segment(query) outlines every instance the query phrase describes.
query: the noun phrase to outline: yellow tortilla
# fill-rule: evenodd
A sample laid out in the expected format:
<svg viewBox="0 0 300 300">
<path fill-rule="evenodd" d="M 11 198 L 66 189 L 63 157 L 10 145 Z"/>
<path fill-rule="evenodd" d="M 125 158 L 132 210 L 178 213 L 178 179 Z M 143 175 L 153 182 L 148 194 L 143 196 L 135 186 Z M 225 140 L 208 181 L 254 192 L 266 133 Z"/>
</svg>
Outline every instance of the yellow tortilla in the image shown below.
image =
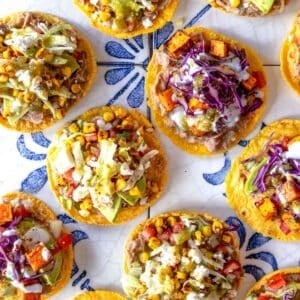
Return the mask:
<svg viewBox="0 0 300 300">
<path fill-rule="evenodd" d="M 144 131 L 144 139 L 151 149 L 156 149 L 160 152 L 157 156 L 157 166 L 155 166 L 155 161 L 153 166 L 151 166 L 152 171 L 149 176 L 157 178 L 158 184 L 158 192 L 153 194 L 153 197 L 149 197 L 145 205 L 141 205 L 129 206 L 121 209 L 114 223 L 110 223 L 101 213 L 91 213 L 86 219 L 79 214 L 78 210 L 73 207 L 69 210 L 65 210 L 71 217 L 80 222 L 99 225 L 117 225 L 128 221 L 139 215 L 156 202 L 160 197 L 165 187 L 167 179 L 167 159 L 159 141 L 153 132 Z M 51 188 L 62 206 L 62 203 L 59 198 L 55 173 L 52 168 L 49 160 L 50 154 L 55 149 L 55 145 L 49 147 L 47 158 L 47 168 L 48 176 Z M 97 116 L 102 115 L 104 112 L 118 109 L 118 106 L 105 106 L 91 109 L 75 119 L 90 120 Z M 128 110 L 127 112 L 136 120 L 146 128 L 152 128 L 152 124 L 147 120 L 145 116 L 136 110 Z M 57 133 L 58 136 L 64 127 L 69 124 L 65 124 Z"/>
<path fill-rule="evenodd" d="M 127 250 L 130 242 L 135 239 L 144 228 L 149 225 L 154 225 L 159 218 L 165 218 L 173 216 L 175 217 L 188 215 L 190 217 L 194 217 L 201 216 L 208 220 L 217 220 L 222 223 L 225 228 L 227 226 L 225 222 L 210 215 L 210 214 L 192 211 L 176 211 L 172 212 L 166 212 L 151 218 L 141 223 L 137 226 L 134 229 L 130 234 L 125 244 L 124 250 L 125 249 L 123 261 L 123 272 L 128 275 L 128 265 L 129 259 L 127 254 Z M 239 243 L 236 237 L 232 232 L 228 231 L 227 234 L 228 234 L 232 237 L 233 245 L 234 246 L 238 256 L 239 258 Z M 242 281 L 242 277 L 241 277 L 239 282 L 238 287 L 240 286 Z M 138 298 L 132 298 L 135 299 L 140 299 Z"/>
<path fill-rule="evenodd" d="M 239 14 L 235 12 L 236 8 L 232 8 L 232 11 L 228 11 L 223 7 L 217 4 L 216 1 L 217 0 L 207 0 L 207 1 L 212 7 L 220 10 L 226 13 L 230 13 L 232 14 L 239 15 Z M 277 14 L 281 12 L 280 10 L 272 8 L 267 14 L 260 15 L 256 17 L 262 17 Z M 285 6 L 288 5 L 288 4 L 290 0 L 285 0 Z M 252 18 L 257 16 L 255 16 L 251 16 L 245 15 L 245 17 L 250 17 Z"/>
<path fill-rule="evenodd" d="M 110 291 L 103 290 L 99 290 L 97 291 L 91 291 L 80 294 L 75 297 L 74 300 L 124 300 L 127 299 L 118 293 Z"/>
<path fill-rule="evenodd" d="M 300 120 L 292 120 L 284 119 L 272 123 L 261 130 L 257 136 L 252 140 L 237 159 L 235 159 L 225 181 L 227 198 L 229 204 L 236 212 L 239 218 L 246 222 L 252 229 L 266 236 L 286 241 L 300 241 L 300 230 L 297 231 L 292 229 L 290 233 L 286 235 L 280 230 L 278 221 L 267 220 L 260 214 L 258 208 L 254 205 L 254 201 L 248 195 L 244 190 L 244 185 L 239 176 L 240 162 L 259 153 L 271 135 L 276 140 L 284 137 L 285 136 L 291 138 L 300 135 Z"/>
<path fill-rule="evenodd" d="M 256 291 L 260 289 L 263 285 L 264 286 L 269 279 L 278 274 L 285 274 L 283 275 L 292 274 L 300 274 L 300 267 L 293 267 L 295 268 L 291 268 L 281 269 L 277 270 L 268 274 L 263 277 L 257 282 L 251 288 L 247 293 L 246 297 L 250 295 L 251 293 Z"/>
<path fill-rule="evenodd" d="M 153 104 L 153 100 L 151 94 L 157 75 L 162 69 L 161 65 L 156 64 L 155 57 L 157 52 L 155 52 L 148 66 L 145 86 L 146 94 L 148 98 L 148 103 L 151 109 L 152 115 L 156 124 L 165 135 L 169 137 L 174 144 L 183 150 L 191 154 L 203 156 L 208 156 L 222 153 L 236 145 L 240 140 L 244 138 L 254 129 L 261 118 L 266 107 L 267 95 L 267 87 L 260 89 L 264 92 L 263 103 L 255 112 L 248 114 L 243 124 L 243 128 L 239 128 L 239 131 L 235 132 L 235 138 L 227 149 L 220 149 L 219 151 L 211 152 L 206 148 L 206 146 L 200 143 L 189 143 L 186 139 L 179 136 L 174 127 L 170 127 L 166 125 L 166 118 L 161 115 L 160 109 Z M 237 45 L 238 48 L 243 48 L 245 49 L 250 66 L 249 67 L 249 72 L 258 71 L 263 72 L 265 79 L 266 77 L 262 63 L 257 55 L 250 47 L 230 38 L 206 28 L 200 27 L 191 27 L 183 30 L 186 34 L 201 33 L 206 40 L 210 40 L 214 39 L 221 40 L 231 45 Z"/>
<path fill-rule="evenodd" d="M 76 29 L 72 26 L 75 30 L 77 34 L 78 38 L 78 49 L 86 51 L 87 57 L 87 62 L 88 78 L 87 82 L 81 85 L 82 89 L 82 96 L 72 100 L 72 104 L 66 108 L 62 111 L 63 117 L 74 106 L 87 94 L 91 87 L 94 81 L 97 69 L 96 60 L 94 52 L 92 47 L 88 40 Z M 51 116 L 43 119 L 42 123 L 36 124 L 32 123 L 26 120 L 20 119 L 14 126 L 8 123 L 8 122 L 0 113 L 0 124 L 10 129 L 19 131 L 24 132 L 37 132 L 49 127 L 60 120 L 55 119 Z M 32 12 L 33 14 L 38 15 L 45 20 L 55 25 L 58 24 L 66 24 L 67 22 L 53 15 L 39 12 Z M 16 19 L 25 12 L 18 12 L 0 19 L 0 22 L 8 23 Z"/>
<path fill-rule="evenodd" d="M 81 4 L 78 0 L 74 0 L 74 4 L 89 18 L 91 25 L 95 27 L 104 33 L 112 36 L 117 38 L 126 39 L 131 38 L 136 36 L 153 32 L 158 29 L 164 26 L 167 22 L 171 21 L 172 18 L 175 12 L 176 8 L 178 4 L 178 0 L 170 0 L 170 1 L 165 9 L 161 11 L 160 15 L 155 19 L 152 26 L 148 28 L 143 28 L 145 27 L 140 26 L 136 29 L 130 32 L 125 32 L 121 30 L 115 30 L 109 27 L 102 25 L 101 22 L 97 22 L 97 20 L 92 20 L 92 14 L 89 9 L 88 5 Z"/>
<path fill-rule="evenodd" d="M 30 211 L 34 217 L 34 218 L 38 219 L 41 223 L 46 222 L 50 220 L 56 220 L 57 218 L 55 214 L 44 202 L 33 196 L 22 192 L 12 192 L 1 196 L 1 199 L 4 199 L 9 202 L 17 199 L 30 201 Z M 65 287 L 68 282 L 70 278 L 73 265 L 73 249 L 71 245 L 68 249 L 63 251 L 63 263 L 58 281 L 54 287 L 47 286 L 47 290 L 41 295 L 41 299 L 45 300 L 57 293 Z M 7 299 L 15 300 L 19 300 L 24 298 L 24 293 L 18 290 L 18 295 Z M 64 228 L 62 232 L 67 232 Z"/>
<path fill-rule="evenodd" d="M 296 19 L 300 17 L 300 12 L 298 12 L 298 13 L 293 24 L 293 27 L 289 35 L 285 40 L 282 46 L 280 56 L 281 68 L 281 72 L 286 83 L 300 96 L 300 77 L 296 78 L 293 74 L 294 62 L 293 55 L 293 51 L 297 51 L 295 44 L 291 41 L 290 40 L 289 36 L 293 35 L 298 27 L 298 31 L 300 31 L 300 24 L 296 24 Z M 300 52 L 300 46 L 298 46 L 298 51 Z M 299 54 L 300 57 L 300 53 Z"/>
</svg>

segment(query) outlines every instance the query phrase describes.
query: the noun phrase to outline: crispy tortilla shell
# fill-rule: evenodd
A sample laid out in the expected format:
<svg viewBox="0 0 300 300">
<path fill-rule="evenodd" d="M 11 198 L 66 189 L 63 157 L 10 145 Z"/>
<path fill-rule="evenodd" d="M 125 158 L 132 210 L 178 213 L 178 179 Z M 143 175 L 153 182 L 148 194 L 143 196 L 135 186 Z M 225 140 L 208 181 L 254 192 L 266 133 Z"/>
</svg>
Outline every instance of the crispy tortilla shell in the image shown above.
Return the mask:
<svg viewBox="0 0 300 300">
<path fill-rule="evenodd" d="M 103 290 L 99 290 L 97 291 L 91 291 L 80 294 L 76 296 L 73 300 L 124 300 L 127 299 L 118 293 L 111 291 Z"/>
<path fill-rule="evenodd" d="M 267 87 L 262 88 L 263 93 L 264 91 L 263 104 L 255 112 L 248 114 L 243 124 L 242 128 L 235 132 L 234 140 L 230 143 L 227 149 L 220 149 L 214 152 L 209 151 L 203 143 L 189 143 L 186 139 L 181 137 L 176 133 L 176 129 L 173 127 L 166 126 L 166 118 L 161 115 L 159 107 L 156 107 L 151 96 L 151 90 L 155 83 L 157 75 L 162 69 L 161 66 L 156 63 L 155 57 L 157 52 L 155 52 L 148 66 L 145 87 L 149 105 L 155 122 L 162 132 L 177 146 L 183 150 L 191 154 L 203 156 L 208 156 L 222 153 L 236 145 L 239 141 L 247 136 L 255 127 L 261 118 L 266 106 L 267 92 Z M 198 27 L 192 27 L 182 30 L 188 34 L 201 33 L 206 40 L 211 40 L 216 39 L 224 41 L 232 46 L 236 44 L 238 48 L 243 48 L 245 49 L 250 66 L 249 68 L 250 72 L 255 71 L 259 71 L 263 73 L 265 78 L 266 78 L 262 63 L 257 55 L 250 47 L 223 35 L 206 28 Z"/>
<path fill-rule="evenodd" d="M 285 136 L 291 138 L 300 135 L 300 120 L 292 120 L 284 119 L 272 123 L 262 129 L 256 137 L 250 141 L 239 157 L 235 159 L 225 181 L 226 187 L 227 200 L 232 209 L 234 209 L 238 216 L 240 218 L 244 221 L 254 230 L 266 236 L 285 241 L 300 241 L 300 230 L 293 230 L 287 235 L 282 232 L 279 227 L 279 223 L 277 221 L 267 220 L 261 216 L 252 199 L 244 190 L 244 185 L 240 177 L 240 162 L 256 155 L 261 151 L 271 135 L 274 140 L 279 139 Z"/>
<path fill-rule="evenodd" d="M 87 60 L 88 80 L 82 86 L 82 95 L 75 100 L 69 107 L 63 110 L 63 116 L 72 108 L 87 94 L 91 87 L 94 81 L 97 69 L 95 53 L 89 41 L 85 38 L 83 34 L 76 29 L 72 26 L 76 32 L 78 37 L 78 49 L 85 51 L 87 55 Z M 60 120 L 49 117 L 43 119 L 38 125 L 23 119 L 19 120 L 15 125 L 10 125 L 6 118 L 5 118 L 0 115 L 0 124 L 10 129 L 23 132 L 35 132 L 43 130 L 51 126 Z M 68 23 L 63 20 L 53 15 L 39 12 L 31 12 L 34 14 L 39 16 L 45 20 L 52 24 L 57 24 Z M 14 19 L 16 19 L 25 12 L 18 12 L 0 19 L 0 23 L 1 22 L 7 23 Z"/>
<path fill-rule="evenodd" d="M 38 220 L 42 223 L 51 220 L 57 220 L 55 213 L 41 200 L 31 195 L 21 192 L 11 192 L 0 197 L 8 201 L 12 201 L 17 199 L 30 201 L 31 205 L 30 207 L 30 211 L 34 218 Z M 47 287 L 46 293 L 41 294 L 41 299 L 45 300 L 57 293 L 65 287 L 68 282 L 70 278 L 73 265 L 73 249 L 71 245 L 68 249 L 63 251 L 63 263 L 60 274 L 59 278 L 54 287 Z M 24 297 L 24 293 L 18 290 L 17 296 L 12 297 L 7 299 L 14 300 L 22 300 Z M 66 233 L 65 229 L 62 230 Z"/>
<path fill-rule="evenodd" d="M 154 176 L 159 179 L 158 182 L 158 192 L 153 195 L 153 197 L 149 198 L 145 205 L 141 205 L 129 206 L 124 208 L 122 207 L 114 223 L 110 223 L 100 212 L 90 214 L 87 218 L 83 217 L 79 214 L 78 210 L 73 207 L 69 210 L 65 210 L 70 216 L 80 222 L 99 225 L 117 225 L 128 221 L 139 215 L 156 202 L 160 197 L 165 187 L 167 179 L 167 159 L 159 141 L 153 132 L 149 132 L 145 131 L 144 136 L 146 142 L 150 147 L 159 151 L 158 158 L 159 165 L 151 167 L 153 168 L 150 176 Z M 51 188 L 60 203 L 62 204 L 59 198 L 60 195 L 57 187 L 56 178 L 49 161 L 50 154 L 55 148 L 50 146 L 47 157 L 47 168 L 48 176 Z M 94 108 L 89 110 L 77 118 L 76 119 L 80 118 L 84 120 L 90 120 L 106 111 L 116 110 L 119 106 L 104 106 L 102 107 Z M 145 116 L 136 110 L 126 110 L 131 116 L 146 128 L 152 128 L 152 124 L 147 120 Z M 57 134 L 61 133 L 60 129 Z M 63 128 L 67 125 L 65 124 L 62 128 Z"/>
</svg>

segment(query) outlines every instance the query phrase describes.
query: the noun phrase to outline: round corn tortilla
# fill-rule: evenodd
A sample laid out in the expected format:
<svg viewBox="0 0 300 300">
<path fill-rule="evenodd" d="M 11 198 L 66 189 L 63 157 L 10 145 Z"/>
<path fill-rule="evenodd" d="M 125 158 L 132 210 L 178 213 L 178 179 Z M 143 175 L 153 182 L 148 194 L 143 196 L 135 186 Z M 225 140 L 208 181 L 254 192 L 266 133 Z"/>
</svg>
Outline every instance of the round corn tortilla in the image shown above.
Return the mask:
<svg viewBox="0 0 300 300">
<path fill-rule="evenodd" d="M 104 26 L 99 22 L 92 20 L 92 14 L 89 10 L 87 6 L 84 5 L 77 0 L 74 0 L 74 4 L 89 18 L 91 25 L 95 27 L 102 32 L 117 38 L 126 39 L 131 38 L 136 36 L 153 32 L 162 27 L 171 20 L 175 12 L 176 8 L 178 4 L 178 0 L 171 0 L 167 7 L 161 11 L 160 15 L 155 19 L 152 26 L 148 28 L 140 27 L 133 31 L 129 32 L 125 32 L 121 30 L 113 30 L 112 28 Z"/>
<path fill-rule="evenodd" d="M 69 210 L 65 210 L 71 217 L 80 222 L 99 225 L 117 225 L 128 221 L 139 215 L 156 202 L 160 197 L 165 187 L 167 179 L 167 159 L 159 141 L 153 132 L 146 132 L 145 130 L 144 137 L 146 142 L 150 147 L 159 151 L 158 158 L 159 164 L 157 167 L 153 166 L 151 174 L 157 178 L 159 183 L 159 191 L 150 198 L 145 205 L 141 205 L 129 206 L 121 209 L 114 223 L 110 223 L 100 212 L 92 213 L 86 218 L 80 215 L 77 209 L 73 207 Z M 52 190 L 61 204 L 63 206 L 59 198 L 60 195 L 58 191 L 55 173 L 51 167 L 51 164 L 49 160 L 50 154 L 55 148 L 55 146 L 50 146 L 47 156 L 47 171 L 50 184 Z M 94 108 L 89 110 L 77 118 L 76 119 L 90 120 L 106 111 L 116 110 L 119 106 L 104 106 L 102 107 Z M 147 120 L 145 116 L 136 110 L 126 110 L 134 119 L 147 128 L 152 128 L 152 124 Z M 57 133 L 58 135 L 67 124 L 65 124 Z M 156 172 L 159 168 L 160 172 Z"/>
<path fill-rule="evenodd" d="M 224 226 L 227 226 L 225 222 L 219 219 L 214 217 L 210 214 L 192 211 L 176 211 L 172 212 L 166 212 L 146 220 L 135 227 L 131 233 L 130 233 L 125 245 L 124 249 L 126 249 L 124 254 L 123 263 L 123 271 L 126 275 L 128 272 L 128 265 L 129 259 L 127 254 L 127 250 L 129 243 L 137 237 L 139 233 L 143 231 L 143 230 L 146 226 L 155 224 L 156 220 L 160 218 L 166 218 L 172 216 L 183 216 L 187 215 L 191 217 L 194 217 L 201 216 L 209 220 L 217 220 L 221 222 Z M 232 238 L 233 242 L 233 246 L 235 247 L 238 257 L 239 255 L 239 243 L 236 237 L 233 233 L 228 231 L 228 234 L 230 234 Z M 239 282 L 238 287 L 240 287 L 242 281 L 242 277 L 241 277 Z"/>
<path fill-rule="evenodd" d="M 150 107 L 155 123 L 165 135 L 169 137 L 174 144 L 183 150 L 191 154 L 203 156 L 208 156 L 222 153 L 236 145 L 239 141 L 247 136 L 255 127 L 261 118 L 266 107 L 267 91 L 267 87 L 260 89 L 264 92 L 263 103 L 255 112 L 248 114 L 243 124 L 243 128 L 239 128 L 239 131 L 235 132 L 235 138 L 227 149 L 223 149 L 213 152 L 209 151 L 203 143 L 189 143 L 186 139 L 181 137 L 176 133 L 176 129 L 173 127 L 166 126 L 166 118 L 161 115 L 159 108 L 154 105 L 151 95 L 151 91 L 156 79 L 157 75 L 162 69 L 160 65 L 156 64 L 155 59 L 156 52 L 155 52 L 148 66 L 145 87 L 148 100 L 148 104 Z M 237 45 L 238 48 L 243 48 L 245 49 L 250 66 L 249 67 L 250 72 L 255 71 L 259 71 L 263 73 L 265 78 L 266 78 L 262 63 L 257 55 L 250 47 L 223 35 L 206 28 L 198 27 L 191 27 L 183 30 L 186 34 L 201 33 L 206 40 L 219 39 L 231 45 Z"/>
<path fill-rule="evenodd" d="M 259 153 L 271 135 L 272 133 L 274 140 L 284 136 L 292 138 L 300 134 L 300 120 L 292 120 L 284 119 L 275 122 L 263 128 L 255 138 L 248 144 L 239 157 L 235 159 L 229 172 L 225 180 L 227 200 L 232 209 L 234 209 L 238 216 L 240 218 L 244 221 L 254 230 L 266 236 L 285 241 L 300 241 L 300 231 L 293 230 L 287 235 L 282 232 L 279 227 L 279 223 L 271 220 L 267 220 L 262 216 L 252 200 L 244 190 L 244 185 L 241 181 L 239 175 L 240 174 L 239 170 L 240 162 Z"/>
<path fill-rule="evenodd" d="M 294 60 L 293 59 L 290 55 L 290 51 L 293 50 L 294 45 L 291 41 L 290 43 L 288 36 L 283 43 L 280 54 L 281 72 L 284 79 L 287 84 L 300 96 L 300 78 L 296 78 L 293 75 Z M 292 29 L 289 35 L 294 33 L 297 27 L 300 27 L 300 25 L 295 23 L 297 22 L 295 18 Z M 300 18 L 300 13 L 299 11 L 296 18 Z"/>
<path fill-rule="evenodd" d="M 77 97 L 69 107 L 64 109 L 63 116 L 74 106 L 87 94 L 91 87 L 94 81 L 97 69 L 96 58 L 92 47 L 88 40 L 76 29 L 72 26 L 76 32 L 78 37 L 78 49 L 86 51 L 87 57 L 87 62 L 88 78 L 87 82 L 82 85 L 82 93 L 81 97 Z M 43 121 L 38 124 L 35 124 L 26 120 L 20 119 L 13 127 L 0 113 L 0 124 L 10 129 L 22 132 L 35 132 L 43 130 L 49 127 L 60 120 L 55 119 L 51 116 L 43 119 Z M 37 15 L 46 20 L 50 23 L 54 24 L 66 24 L 67 22 L 53 15 L 39 12 L 31 12 L 32 14 Z M 16 19 L 25 12 L 18 12 L 0 19 L 0 22 L 8 23 L 12 20 Z"/>
<path fill-rule="evenodd" d="M 261 287 L 265 285 L 267 281 L 275 275 L 280 274 L 285 274 L 283 275 L 292 274 L 300 274 L 300 267 L 296 267 L 292 268 L 280 269 L 270 273 L 262 277 L 259 281 L 255 283 L 247 293 L 246 297 L 250 295 L 251 293 L 256 291 L 260 289 Z"/>
<path fill-rule="evenodd" d="M 232 9 L 232 11 L 228 11 L 223 7 L 217 4 L 216 1 L 217 0 L 207 0 L 207 1 L 212 7 L 220 10 L 226 13 L 234 14 L 235 15 L 239 15 L 239 14 L 234 12 L 235 8 Z M 281 13 L 281 11 L 277 9 L 272 8 L 267 14 L 256 16 L 254 16 L 242 15 L 246 17 L 252 17 L 250 18 L 257 17 L 262 17 L 276 14 Z M 285 0 L 285 6 L 287 6 L 290 0 Z"/>
<path fill-rule="evenodd" d="M 99 290 L 97 291 L 91 291 L 80 294 L 75 297 L 74 300 L 124 300 L 127 299 L 118 293 L 110 291 L 103 290 Z"/>
<path fill-rule="evenodd" d="M 44 202 L 33 196 L 22 192 L 12 192 L 1 196 L 1 199 L 4 199 L 9 202 L 17 199 L 30 201 L 31 205 L 30 207 L 30 211 L 34 217 L 41 222 L 45 222 L 51 220 L 58 220 L 55 214 Z M 41 294 L 41 299 L 45 300 L 57 293 L 65 287 L 68 282 L 70 278 L 73 265 L 73 249 L 71 245 L 67 250 L 63 251 L 63 263 L 60 274 L 59 278 L 54 287 L 47 287 L 46 293 Z M 17 296 L 11 297 L 7 299 L 14 300 L 18 300 L 23 299 L 24 295 L 22 291 L 18 290 Z M 67 232 L 64 228 L 62 232 Z"/>
</svg>

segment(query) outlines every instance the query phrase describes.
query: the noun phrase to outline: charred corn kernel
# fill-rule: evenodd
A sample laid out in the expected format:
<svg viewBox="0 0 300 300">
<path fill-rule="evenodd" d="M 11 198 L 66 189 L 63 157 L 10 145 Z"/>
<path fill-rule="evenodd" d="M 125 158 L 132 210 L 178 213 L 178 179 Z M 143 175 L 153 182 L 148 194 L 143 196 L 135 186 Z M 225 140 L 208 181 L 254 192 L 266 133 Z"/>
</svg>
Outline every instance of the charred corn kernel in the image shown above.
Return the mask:
<svg viewBox="0 0 300 300">
<path fill-rule="evenodd" d="M 96 131 L 96 124 L 91 122 L 89 123 L 90 122 L 85 122 L 83 125 L 83 133 L 92 133 Z"/>
<path fill-rule="evenodd" d="M 14 89 L 13 92 L 13 97 L 17 97 L 19 92 L 18 90 Z"/>
<path fill-rule="evenodd" d="M 232 239 L 230 235 L 229 234 L 225 234 L 222 236 L 222 240 L 227 243 L 230 243 Z"/>
<path fill-rule="evenodd" d="M 11 64 L 9 64 L 5 66 L 5 71 L 8 72 L 14 71 L 14 66 Z"/>
<path fill-rule="evenodd" d="M 171 216 L 167 218 L 167 220 L 170 226 L 174 226 L 176 222 L 176 218 L 172 216 Z"/>
<path fill-rule="evenodd" d="M 110 122 L 114 120 L 115 118 L 115 116 L 113 112 L 111 111 L 107 111 L 105 112 L 104 112 L 103 116 L 103 120 L 106 122 Z"/>
<path fill-rule="evenodd" d="M 230 0 L 229 2 L 231 7 L 233 8 L 237 8 L 240 4 L 240 0 Z"/>
<path fill-rule="evenodd" d="M 140 252 L 139 259 L 142 263 L 146 263 L 146 260 L 147 262 L 149 258 L 149 254 L 146 252 L 142 252 L 141 254 Z"/>
<path fill-rule="evenodd" d="M 20 100 L 23 100 L 25 95 L 24 92 L 18 92 L 17 98 Z"/>
<path fill-rule="evenodd" d="M 104 22 L 109 20 L 111 18 L 111 14 L 109 12 L 105 11 L 101 11 L 99 14 L 99 17 L 100 21 Z"/>
<path fill-rule="evenodd" d="M 79 128 L 76 123 L 72 123 L 68 128 L 69 132 L 72 133 L 77 133 L 79 130 Z"/>
<path fill-rule="evenodd" d="M 69 78 L 72 74 L 72 69 L 69 67 L 63 67 L 61 70 L 62 74 L 67 78 Z"/>
<path fill-rule="evenodd" d="M 81 91 L 81 87 L 80 84 L 72 84 L 71 89 L 72 92 L 76 94 L 80 92 Z"/>
<path fill-rule="evenodd" d="M 163 227 L 156 227 L 156 230 L 158 234 L 162 234 L 164 230 Z"/>
<path fill-rule="evenodd" d="M 98 135 L 98 141 L 101 141 L 103 139 L 107 139 L 108 137 L 108 132 L 107 131 L 103 131 L 99 130 L 98 133 L 97 137 Z"/>
<path fill-rule="evenodd" d="M 85 138 L 83 136 L 80 136 L 76 137 L 76 140 L 79 141 L 81 146 L 84 146 L 86 141 L 85 142 Z"/>
<path fill-rule="evenodd" d="M 49 106 L 45 104 L 43 104 L 43 109 L 45 110 L 49 110 Z"/>
<path fill-rule="evenodd" d="M 118 180 L 117 178 L 116 187 L 117 192 L 122 191 L 126 186 L 126 181 L 123 179 L 119 178 Z"/>
<path fill-rule="evenodd" d="M 198 241 L 202 241 L 202 232 L 199 230 L 198 229 L 195 233 L 195 236 Z"/>
<path fill-rule="evenodd" d="M 25 102 L 30 103 L 35 99 L 35 94 L 31 93 L 26 93 L 24 97 Z"/>
<path fill-rule="evenodd" d="M 208 237 L 212 235 L 212 231 L 211 227 L 207 225 L 208 226 L 204 226 L 202 229 L 202 232 L 204 236 Z"/>
<path fill-rule="evenodd" d="M 61 85 L 61 83 L 58 79 L 54 78 L 53 77 L 52 82 L 55 87 L 60 87 Z"/>
<path fill-rule="evenodd" d="M 0 43 L 3 43 L 4 40 L 3 36 L 0 36 Z"/>
<path fill-rule="evenodd" d="M 161 268 L 161 274 L 165 276 L 166 275 L 171 275 L 172 273 L 172 268 L 169 266 L 165 266 L 167 267 Z"/>
<path fill-rule="evenodd" d="M 116 116 L 118 119 L 122 119 L 126 117 L 127 115 L 127 111 L 122 107 L 117 107 L 114 111 Z"/>
<path fill-rule="evenodd" d="M 62 96 L 60 96 L 58 100 L 58 102 L 61 107 L 64 106 L 67 100 L 67 98 Z"/>
<path fill-rule="evenodd" d="M 134 196 L 141 196 L 141 193 L 137 186 L 135 186 L 135 187 L 129 190 L 129 195 Z"/>
<path fill-rule="evenodd" d="M 181 285 L 182 284 L 178 281 L 180 280 L 175 280 L 174 282 L 175 288 L 176 290 L 180 289 Z"/>
<path fill-rule="evenodd" d="M 3 54 L 3 58 L 7 59 L 10 58 L 11 58 L 11 53 L 9 49 L 8 49 L 4 51 Z"/>
<path fill-rule="evenodd" d="M 87 9 L 89 13 L 91 13 L 95 12 L 96 8 L 96 7 L 91 4 L 87 4 L 89 5 L 86 5 L 86 9 Z"/>
<path fill-rule="evenodd" d="M 153 193 L 157 193 L 159 190 L 158 184 L 157 183 L 153 183 L 151 189 Z"/>
<path fill-rule="evenodd" d="M 149 297 L 148 295 L 148 300 L 160 300 L 160 296 L 158 295 L 150 295 Z"/>
<path fill-rule="evenodd" d="M 209 258 L 209 259 L 213 258 L 213 253 L 211 252 L 206 252 L 205 255 L 205 257 Z"/>
<path fill-rule="evenodd" d="M 62 119 L 63 117 L 63 115 L 62 110 L 58 109 L 56 111 L 56 118 L 58 119 Z"/>
<path fill-rule="evenodd" d="M 214 233 L 219 233 L 223 228 L 223 224 L 218 220 L 214 220 L 212 225 L 212 229 Z"/>
<path fill-rule="evenodd" d="M 127 117 L 122 121 L 121 126 L 123 129 L 131 129 L 133 126 L 133 119 L 131 117 Z"/>
<path fill-rule="evenodd" d="M 65 181 L 63 177 L 64 176 L 59 176 L 57 180 L 58 185 L 65 185 L 66 182 Z"/>
<path fill-rule="evenodd" d="M 43 58 L 46 54 L 46 49 L 45 48 L 40 48 L 37 52 L 36 51 L 35 58 L 39 59 Z"/>
<path fill-rule="evenodd" d="M 158 248 L 161 244 L 161 242 L 158 238 L 154 237 L 151 237 L 148 243 L 149 248 L 154 249 Z"/>
<path fill-rule="evenodd" d="M 178 272 L 177 271 L 176 276 L 178 279 L 182 279 L 182 280 L 186 279 L 187 276 L 186 273 L 182 272 Z"/>
<path fill-rule="evenodd" d="M 11 39 L 12 35 L 12 33 L 8 33 L 5 35 L 5 39 Z"/>
<path fill-rule="evenodd" d="M 53 62 L 52 61 L 54 58 L 54 54 L 50 53 L 46 53 L 48 54 L 45 54 L 44 59 L 47 63 Z"/>
<path fill-rule="evenodd" d="M 155 224 L 156 227 L 162 227 L 164 224 L 163 218 L 160 217 L 156 219 Z"/>
<path fill-rule="evenodd" d="M 185 271 L 190 273 L 191 272 L 195 269 L 195 264 L 194 263 L 190 263 L 186 265 L 185 264 L 184 270 L 185 268 Z"/>
<path fill-rule="evenodd" d="M 0 82 L 3 83 L 7 82 L 9 78 L 7 75 L 1 74 L 0 77 Z"/>
<path fill-rule="evenodd" d="M 85 210 L 91 210 L 93 206 L 92 205 L 91 201 L 89 199 L 85 199 L 81 204 L 80 202 L 80 209 Z"/>
</svg>

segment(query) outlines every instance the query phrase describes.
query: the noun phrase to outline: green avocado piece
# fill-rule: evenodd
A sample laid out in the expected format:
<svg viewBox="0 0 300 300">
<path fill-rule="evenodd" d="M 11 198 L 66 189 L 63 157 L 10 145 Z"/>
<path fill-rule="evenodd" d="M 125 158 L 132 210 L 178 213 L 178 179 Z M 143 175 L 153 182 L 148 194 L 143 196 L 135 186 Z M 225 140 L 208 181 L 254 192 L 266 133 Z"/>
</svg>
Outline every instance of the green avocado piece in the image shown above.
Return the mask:
<svg viewBox="0 0 300 300">
<path fill-rule="evenodd" d="M 143 194 L 144 194 L 146 190 L 146 179 L 144 175 L 137 183 L 138 184 L 136 184 L 138 188 L 142 195 Z"/>
<path fill-rule="evenodd" d="M 268 159 L 266 158 L 265 158 L 258 164 L 253 167 L 252 170 L 247 179 L 244 186 L 244 191 L 247 193 L 251 193 L 255 191 L 256 190 L 256 186 L 253 185 L 253 181 L 255 180 L 257 174 L 262 167 L 267 163 Z"/>
<path fill-rule="evenodd" d="M 121 208 L 122 200 L 120 197 L 117 197 L 114 201 L 114 203 L 112 207 L 111 208 L 102 206 L 103 207 L 99 207 L 100 212 L 104 215 L 105 218 L 112 223 L 114 222 Z"/>
<path fill-rule="evenodd" d="M 121 198 L 125 201 L 130 205 L 132 206 L 135 205 L 139 198 L 138 196 L 132 196 L 128 194 L 130 193 L 126 192 L 119 192 L 118 194 L 120 198 Z"/>
<path fill-rule="evenodd" d="M 173 236 L 174 240 L 176 245 L 180 245 L 184 243 L 185 242 L 190 239 L 191 235 L 191 233 L 187 230 L 186 229 L 182 230 L 182 231 L 178 233 L 174 233 Z"/>
<path fill-rule="evenodd" d="M 62 265 L 63 261 L 63 258 L 62 253 L 58 253 L 55 257 L 55 264 L 53 269 L 51 272 L 44 275 L 43 274 L 43 278 L 48 285 L 53 286 L 55 285 L 61 272 Z"/>
<path fill-rule="evenodd" d="M 265 14 L 269 12 L 271 9 L 273 5 L 275 0 L 251 0 L 253 4 L 255 4 L 259 10 Z"/>
<path fill-rule="evenodd" d="M 30 229 L 35 226 L 35 222 L 34 219 L 30 218 L 24 218 L 17 226 L 17 228 L 21 235 L 23 235 Z"/>
</svg>

